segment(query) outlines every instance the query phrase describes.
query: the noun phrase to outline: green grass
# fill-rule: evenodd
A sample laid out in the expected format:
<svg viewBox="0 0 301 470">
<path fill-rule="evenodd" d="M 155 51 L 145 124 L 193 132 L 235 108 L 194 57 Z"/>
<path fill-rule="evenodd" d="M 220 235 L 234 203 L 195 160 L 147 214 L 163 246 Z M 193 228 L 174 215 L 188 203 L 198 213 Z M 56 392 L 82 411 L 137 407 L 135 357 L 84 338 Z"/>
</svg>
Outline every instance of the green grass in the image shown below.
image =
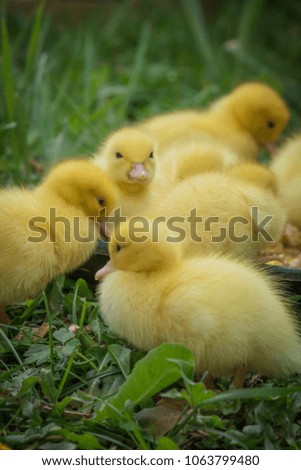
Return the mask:
<svg viewBox="0 0 301 470">
<path fill-rule="evenodd" d="M 172 2 L 118 2 L 76 25 L 54 21 L 41 4 L 32 19 L 17 11 L 4 16 L 1 25 L 1 91 L 3 104 L 0 108 L 0 184 L 35 184 L 41 179 L 30 163 L 33 158 L 47 169 L 55 160 L 74 155 L 87 155 L 95 150 L 106 135 L 118 127 L 162 111 L 178 108 L 204 106 L 243 80 L 262 80 L 276 88 L 288 102 L 293 113 L 287 133 L 300 127 L 301 106 L 300 93 L 301 66 L 299 62 L 301 9 L 297 2 L 289 5 L 270 1 L 244 1 L 240 12 L 235 1 L 219 2 L 214 14 L 205 14 L 199 1 Z M 61 276 L 36 298 L 8 308 L 12 323 L 0 330 L 0 441 L 16 449 L 165 449 L 301 449 L 301 377 L 283 381 L 266 380 L 247 390 L 229 391 L 228 381 L 220 381 L 221 395 L 206 391 L 201 382 L 193 379 L 191 354 L 180 346 L 169 345 L 146 354 L 135 350 L 113 335 L 100 320 L 93 290 L 84 280 Z M 49 330 L 42 339 L 36 336 L 36 329 L 44 322 L 48 322 Z M 157 416 L 157 405 L 160 397 L 165 408 L 164 420 Z M 167 403 L 179 404 L 178 414 L 171 410 Z M 157 382 L 148 382 L 150 368 Z"/>
</svg>

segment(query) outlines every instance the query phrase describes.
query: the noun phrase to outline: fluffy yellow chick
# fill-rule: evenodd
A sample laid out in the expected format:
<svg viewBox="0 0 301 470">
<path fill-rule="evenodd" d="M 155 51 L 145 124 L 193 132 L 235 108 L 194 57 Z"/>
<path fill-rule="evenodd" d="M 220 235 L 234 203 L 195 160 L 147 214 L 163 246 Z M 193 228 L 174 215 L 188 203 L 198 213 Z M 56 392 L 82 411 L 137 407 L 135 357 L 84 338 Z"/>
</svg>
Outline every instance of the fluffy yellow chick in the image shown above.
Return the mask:
<svg viewBox="0 0 301 470">
<path fill-rule="evenodd" d="M 244 160 L 255 160 L 262 145 L 267 145 L 276 141 L 289 119 L 289 111 L 281 97 L 272 89 L 263 83 L 247 82 L 235 88 L 232 92 L 213 103 L 209 108 L 202 111 L 190 110 L 177 111 L 153 117 L 141 123 L 140 128 L 149 133 L 158 146 L 158 153 L 164 151 L 177 139 L 196 133 L 207 133 L 225 143 Z"/>
<path fill-rule="evenodd" d="M 279 188 L 279 199 L 285 210 L 287 215 L 288 221 L 297 226 L 301 227 L 301 134 L 291 138 L 283 145 L 275 156 L 271 164 L 271 168 L 275 175 L 276 175 Z"/>
<path fill-rule="evenodd" d="M 256 163 L 241 163 L 227 169 L 228 174 L 236 178 L 241 181 L 244 181 L 248 184 L 254 185 L 271 192 L 277 194 L 279 189 L 277 179 L 275 175 L 271 169 L 263 165 Z"/>
<path fill-rule="evenodd" d="M 177 182 L 188 177 L 201 173 L 206 173 L 222 171 L 232 167 L 239 161 L 239 157 L 228 147 L 223 143 L 216 141 L 209 136 L 204 136 L 200 137 L 197 134 L 188 138 L 178 139 L 161 156 L 163 161 L 160 161 L 162 172 L 172 182 Z"/>
<path fill-rule="evenodd" d="M 109 211 L 115 206 L 115 186 L 100 169 L 96 168 L 91 162 L 84 160 L 69 160 L 59 164 L 53 168 L 39 186 L 32 190 L 14 187 L 0 190 L 0 243 L 1 247 L 0 262 L 0 305 L 11 304 L 34 296 L 40 291 L 57 275 L 74 269 L 88 259 L 94 251 L 98 236 L 98 220 L 102 220 L 105 216 L 105 209 Z"/>
<path fill-rule="evenodd" d="M 190 256 L 212 252 L 231 253 L 245 257 L 254 256 L 264 247 L 278 239 L 285 223 L 285 214 L 273 192 L 264 187 L 260 187 L 259 183 L 253 184 L 230 174 L 218 172 L 201 174 L 187 178 L 180 182 L 162 198 L 150 205 L 148 216 L 160 223 L 164 220 L 174 232 L 174 236 L 179 242 L 185 255 Z"/>
<path fill-rule="evenodd" d="M 158 164 L 153 143 L 149 136 L 140 130 L 133 127 L 125 127 L 110 135 L 102 148 L 97 152 L 92 161 L 107 174 L 118 187 L 118 195 L 116 207 L 121 209 L 121 215 L 130 217 L 142 214 L 152 197 L 153 192 L 158 190 L 161 183 L 158 173 Z"/>
<path fill-rule="evenodd" d="M 107 273 L 97 290 L 102 318 L 113 331 L 139 349 L 149 350 L 165 342 L 176 342 L 187 346 L 195 355 L 197 373 L 209 372 L 209 378 L 234 375 L 234 386 L 242 387 L 246 371 L 251 371 L 269 376 L 286 376 L 301 371 L 301 343 L 297 329 L 297 322 L 272 281 L 262 272 L 247 263 L 213 255 L 188 259 L 182 258 L 179 245 L 168 241 L 169 235 L 164 226 L 160 228 L 158 241 L 153 242 L 153 227 L 150 222 L 150 229 L 145 231 L 146 241 L 135 242 L 136 235 L 123 223 L 113 235 L 109 247 L 111 261 L 95 275 L 98 280 Z"/>
</svg>

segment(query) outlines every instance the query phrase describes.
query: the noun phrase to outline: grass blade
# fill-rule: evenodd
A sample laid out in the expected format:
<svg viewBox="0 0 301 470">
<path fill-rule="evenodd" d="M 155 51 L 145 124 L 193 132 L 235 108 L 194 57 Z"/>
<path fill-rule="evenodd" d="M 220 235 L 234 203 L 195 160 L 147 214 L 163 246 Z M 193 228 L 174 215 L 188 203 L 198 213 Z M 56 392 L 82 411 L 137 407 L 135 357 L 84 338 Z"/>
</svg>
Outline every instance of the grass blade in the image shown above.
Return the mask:
<svg viewBox="0 0 301 470">
<path fill-rule="evenodd" d="M 27 50 L 25 64 L 25 76 L 28 77 L 34 61 L 36 57 L 40 41 L 41 35 L 41 28 L 44 9 L 44 0 L 43 0 L 38 7 L 36 13 L 33 25 L 31 32 L 29 43 Z"/>
<path fill-rule="evenodd" d="M 47 297 L 45 291 L 43 291 L 42 296 L 43 294 L 43 299 L 45 306 L 47 316 L 47 320 L 49 325 L 49 339 L 50 359 L 50 369 L 53 376 L 54 376 L 54 343 L 53 336 L 52 323 L 51 314 Z"/>
<path fill-rule="evenodd" d="M 22 367 L 23 370 L 25 370 L 23 363 L 20 357 L 9 339 L 1 328 L 0 329 L 0 335 L 3 339 L 4 341 L 12 352 L 18 362 Z"/>
<path fill-rule="evenodd" d="M 56 398 L 58 400 L 63 389 L 67 380 L 69 374 L 71 370 L 75 355 L 77 350 L 77 346 L 76 346 L 73 351 L 68 361 L 67 366 L 65 370 L 62 378 L 57 391 Z"/>
<path fill-rule="evenodd" d="M 78 324 L 77 313 L 77 304 L 78 294 L 79 284 L 78 284 L 75 289 L 74 295 L 72 303 L 72 321 L 73 325 L 77 325 Z"/>
<path fill-rule="evenodd" d="M 12 70 L 12 63 L 11 50 L 10 46 L 8 33 L 5 21 L 6 20 L 2 19 L 1 24 L 2 48 L 3 75 L 4 83 L 4 91 L 6 107 L 7 117 L 9 121 L 13 121 L 15 114 L 15 107 L 14 88 Z"/>
<path fill-rule="evenodd" d="M 207 28 L 202 6 L 202 2 L 199 0 L 180 0 L 182 7 L 188 23 L 189 28 L 194 38 L 195 44 L 201 58 L 206 64 L 213 79 L 218 77 L 218 71 L 216 65 L 215 59 L 215 55 L 210 38 Z"/>
<path fill-rule="evenodd" d="M 256 23 L 261 13 L 264 6 L 265 0 L 247 0 L 244 5 L 239 24 L 238 33 L 238 39 L 240 44 L 243 49 L 248 49 L 251 44 L 253 35 L 256 30 Z"/>
<path fill-rule="evenodd" d="M 138 46 L 136 50 L 135 58 L 132 73 L 130 78 L 129 89 L 125 104 L 125 112 L 127 111 L 136 92 L 138 86 L 139 80 L 144 69 L 146 59 L 146 55 L 148 47 L 150 40 L 151 30 L 151 26 L 149 23 L 145 23 L 143 26 Z"/>
</svg>

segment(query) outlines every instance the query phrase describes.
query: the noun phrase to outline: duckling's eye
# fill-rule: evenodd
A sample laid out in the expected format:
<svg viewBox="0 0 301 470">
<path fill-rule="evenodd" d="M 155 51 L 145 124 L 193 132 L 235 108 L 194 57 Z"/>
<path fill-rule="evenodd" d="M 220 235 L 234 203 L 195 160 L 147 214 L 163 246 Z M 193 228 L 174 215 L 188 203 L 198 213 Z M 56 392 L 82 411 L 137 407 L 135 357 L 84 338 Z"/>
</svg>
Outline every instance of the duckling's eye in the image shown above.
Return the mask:
<svg viewBox="0 0 301 470">
<path fill-rule="evenodd" d="M 122 247 L 121 245 L 117 244 L 115 248 L 115 250 L 117 253 L 121 251 Z"/>
<path fill-rule="evenodd" d="M 98 198 L 98 201 L 99 205 L 104 206 L 105 206 L 106 202 L 104 198 Z"/>
<path fill-rule="evenodd" d="M 116 152 L 115 156 L 116 156 L 117 159 L 119 159 L 123 158 L 123 156 L 120 152 Z"/>
<path fill-rule="evenodd" d="M 275 127 L 275 122 L 271 120 L 267 121 L 267 126 L 272 129 L 273 128 Z"/>
<path fill-rule="evenodd" d="M 153 159 L 154 157 L 153 151 L 152 151 L 149 156 L 150 159 Z"/>
</svg>

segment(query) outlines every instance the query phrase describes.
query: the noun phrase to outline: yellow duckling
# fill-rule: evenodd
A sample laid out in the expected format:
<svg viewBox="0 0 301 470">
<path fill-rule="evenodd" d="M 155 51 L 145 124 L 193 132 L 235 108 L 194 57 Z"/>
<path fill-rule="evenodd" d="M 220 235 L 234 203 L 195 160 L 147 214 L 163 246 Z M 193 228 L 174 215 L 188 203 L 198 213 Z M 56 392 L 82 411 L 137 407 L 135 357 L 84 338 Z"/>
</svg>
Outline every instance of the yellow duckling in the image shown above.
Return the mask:
<svg viewBox="0 0 301 470">
<path fill-rule="evenodd" d="M 73 270 L 84 262 L 93 254 L 98 237 L 98 220 L 102 220 L 105 216 L 105 209 L 110 212 L 115 204 L 115 186 L 100 169 L 96 168 L 91 162 L 84 160 L 69 160 L 58 164 L 49 173 L 39 186 L 32 190 L 14 187 L 0 190 L 0 197 L 1 210 L 0 215 L 0 243 L 1 247 L 0 262 L 0 305 L 6 305 L 25 300 L 36 295 L 40 291 L 58 274 Z"/>
<path fill-rule="evenodd" d="M 237 178 L 240 181 L 244 181 L 248 184 L 250 184 L 269 191 L 274 194 L 278 194 L 279 187 L 277 179 L 274 173 L 270 168 L 258 163 L 240 163 L 227 169 L 227 173 L 233 177 Z"/>
<path fill-rule="evenodd" d="M 254 256 L 264 247 L 270 244 L 279 238 L 285 222 L 285 214 L 272 190 L 265 188 L 269 183 L 247 181 L 233 174 L 217 172 L 201 174 L 185 178 L 171 189 L 161 200 L 156 200 L 149 206 L 148 217 L 154 219 L 159 222 L 164 220 L 172 231 L 180 244 L 185 255 L 190 256 L 212 252 L 229 253 L 246 257 Z M 262 170 L 258 164 L 260 175 Z M 237 171 L 233 166 L 233 171 Z"/>
<path fill-rule="evenodd" d="M 152 197 L 153 192 L 159 190 L 158 186 L 161 184 L 158 172 L 158 164 L 153 143 L 149 136 L 140 130 L 133 127 L 125 127 L 110 135 L 106 142 L 96 154 L 92 161 L 109 176 L 118 188 L 118 196 L 115 208 L 121 208 L 121 215 L 129 217 L 138 215 L 144 211 Z"/>
<path fill-rule="evenodd" d="M 182 258 L 179 244 L 168 241 L 169 233 L 162 225 L 155 243 L 153 239 L 156 229 L 150 221 L 149 228 L 145 230 L 144 238 L 137 242 L 137 236 L 142 236 L 131 231 L 128 225 L 122 224 L 113 235 L 109 247 L 111 262 L 96 273 L 97 280 L 107 274 L 99 285 L 97 294 L 103 319 L 113 331 L 139 349 L 149 350 L 165 342 L 178 342 L 188 347 L 195 355 L 197 373 L 209 372 L 207 385 L 211 385 L 211 378 L 234 375 L 234 386 L 243 387 L 245 372 L 250 371 L 276 377 L 301 372 L 301 342 L 298 335 L 297 322 L 272 281 L 267 275 L 244 262 L 213 255 L 187 259 Z"/>
<path fill-rule="evenodd" d="M 290 118 L 288 108 L 280 96 L 271 88 L 263 83 L 247 82 L 235 88 L 232 92 L 213 103 L 209 108 L 202 111 L 190 110 L 177 111 L 153 117 L 141 123 L 140 128 L 148 133 L 154 140 L 158 146 L 158 153 L 164 151 L 177 139 L 190 136 L 196 133 L 207 134 L 225 143 L 244 160 L 255 160 L 262 145 L 268 145 L 276 141 Z"/>
<path fill-rule="evenodd" d="M 271 168 L 275 175 L 276 175 L 279 188 L 279 199 L 285 210 L 287 215 L 288 221 L 295 225 L 301 227 L 301 134 L 299 134 L 294 137 L 290 138 L 279 150 L 275 156 L 271 164 Z"/>
<path fill-rule="evenodd" d="M 207 173 L 223 171 L 238 163 L 239 157 L 226 145 L 207 136 L 200 136 L 196 134 L 192 137 L 183 139 L 178 139 L 169 147 L 167 151 L 160 155 L 160 161 L 162 172 L 171 182 L 177 182 L 191 176 L 201 173 Z"/>
</svg>

